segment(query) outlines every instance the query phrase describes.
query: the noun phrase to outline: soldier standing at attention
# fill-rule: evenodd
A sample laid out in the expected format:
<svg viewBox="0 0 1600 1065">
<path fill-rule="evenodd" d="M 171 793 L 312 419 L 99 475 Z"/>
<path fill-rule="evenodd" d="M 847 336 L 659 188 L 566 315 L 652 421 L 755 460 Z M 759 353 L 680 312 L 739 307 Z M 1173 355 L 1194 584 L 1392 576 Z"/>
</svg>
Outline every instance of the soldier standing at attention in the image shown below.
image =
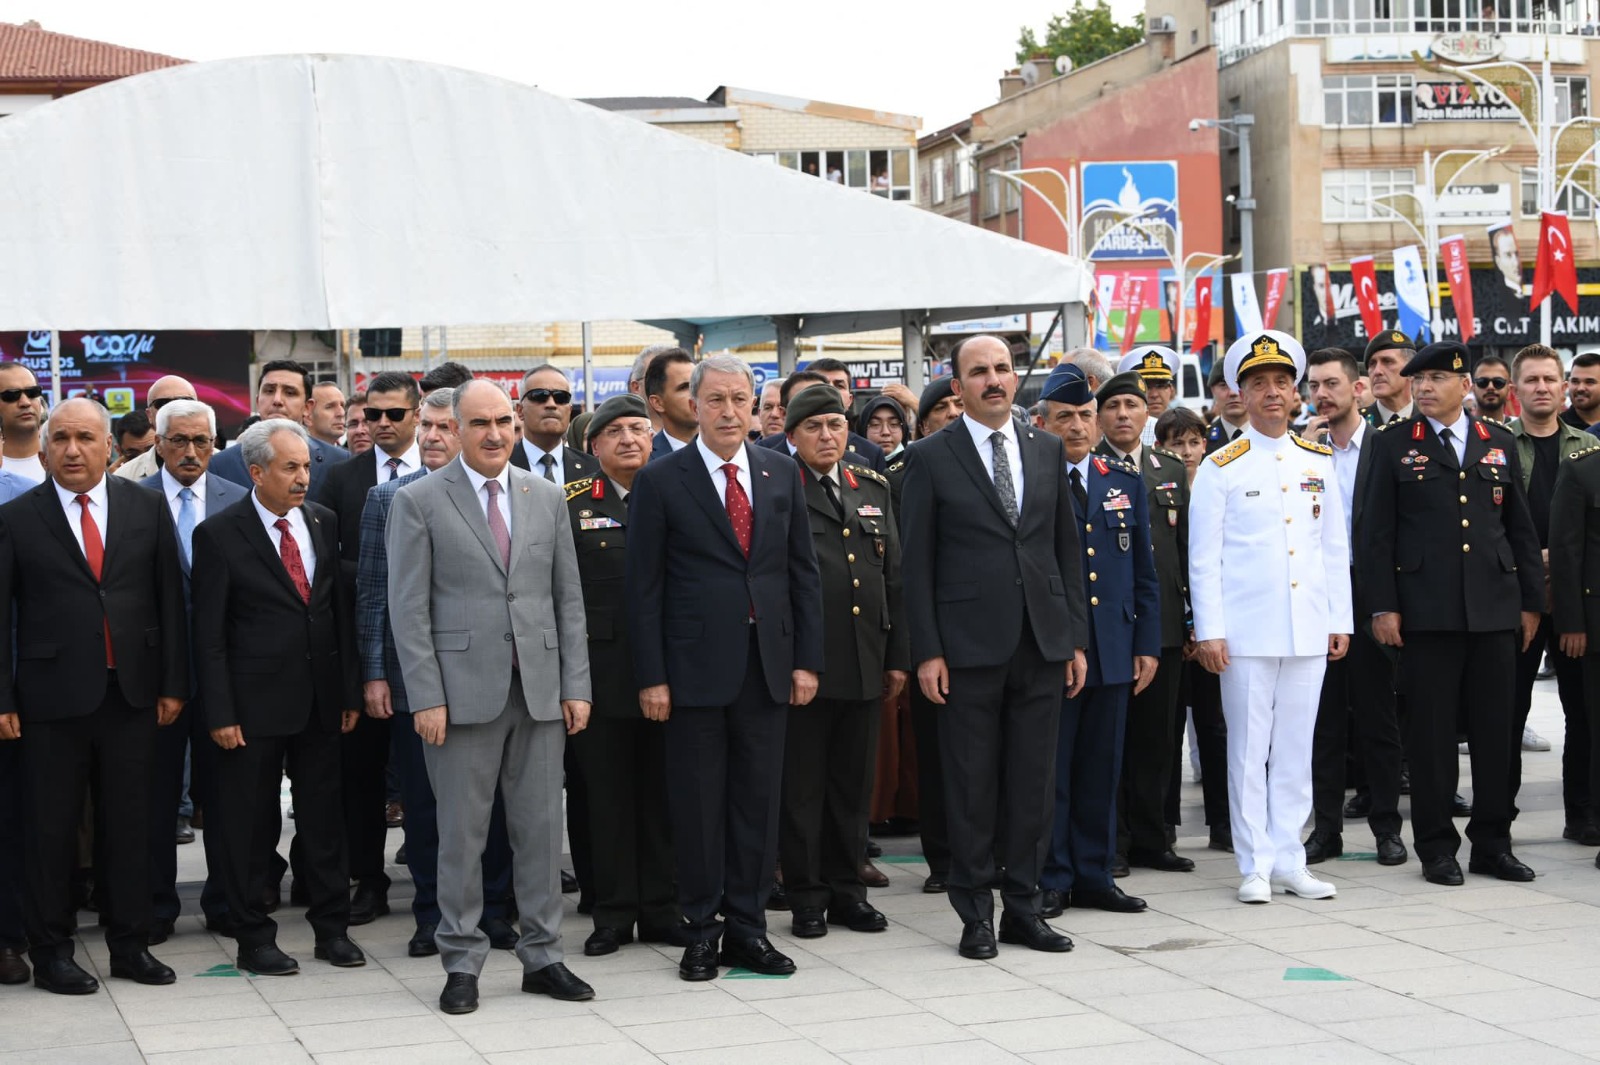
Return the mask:
<svg viewBox="0 0 1600 1065">
<path fill-rule="evenodd" d="M 1289 335 L 1270 330 L 1239 338 L 1225 354 L 1226 385 L 1242 398 L 1250 424 L 1241 436 L 1203 461 L 1192 486 L 1190 575 L 1198 662 L 1219 677 L 1228 735 L 1228 773 L 1233 842 L 1242 880 L 1237 897 L 1247 903 L 1269 903 L 1274 890 L 1309 898 L 1332 898 L 1337 889 L 1309 874 L 1300 833 L 1312 809 L 1311 751 L 1325 664 L 1346 654 L 1352 629 L 1348 539 L 1331 448 L 1303 440 L 1288 431 L 1292 396 L 1306 366 L 1303 348 Z"/>
</svg>

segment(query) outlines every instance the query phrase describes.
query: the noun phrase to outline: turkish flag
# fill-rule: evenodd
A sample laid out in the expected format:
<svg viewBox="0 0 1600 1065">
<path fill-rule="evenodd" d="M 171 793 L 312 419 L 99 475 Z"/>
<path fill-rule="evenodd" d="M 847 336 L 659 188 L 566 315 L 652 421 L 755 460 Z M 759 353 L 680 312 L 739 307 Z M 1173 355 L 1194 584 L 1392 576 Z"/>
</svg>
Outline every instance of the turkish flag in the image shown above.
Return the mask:
<svg viewBox="0 0 1600 1065">
<path fill-rule="evenodd" d="M 1276 328 L 1275 321 L 1288 285 L 1289 272 L 1287 268 L 1278 268 L 1267 271 L 1267 286 L 1264 319 L 1265 327 L 1269 329 Z"/>
<path fill-rule="evenodd" d="M 1572 313 L 1578 312 L 1576 267 L 1567 215 L 1561 213 L 1544 212 L 1541 217 L 1541 224 L 1534 278 L 1530 298 L 1530 309 L 1539 307 L 1552 291 L 1560 293 Z"/>
<path fill-rule="evenodd" d="M 1203 276 L 1195 279 L 1195 307 L 1194 326 L 1190 348 L 1191 353 L 1203 350 L 1211 340 L 1210 331 L 1210 320 L 1212 309 L 1214 277 L 1210 276 Z"/>
<path fill-rule="evenodd" d="M 1460 338 L 1463 343 L 1469 342 L 1476 333 L 1475 317 L 1469 267 L 1464 235 L 1456 235 L 1440 240 L 1439 249 L 1451 288 L 1451 296 L 1460 331 Z"/>
<path fill-rule="evenodd" d="M 1131 281 L 1127 300 L 1121 344 L 1121 353 L 1126 354 L 1131 350 L 1138 332 L 1143 308 L 1144 280 L 1135 276 Z"/>
<path fill-rule="evenodd" d="M 1379 303 L 1374 261 L 1370 255 L 1352 260 L 1350 266 L 1359 310 L 1368 337 L 1373 337 L 1384 330 Z"/>
</svg>

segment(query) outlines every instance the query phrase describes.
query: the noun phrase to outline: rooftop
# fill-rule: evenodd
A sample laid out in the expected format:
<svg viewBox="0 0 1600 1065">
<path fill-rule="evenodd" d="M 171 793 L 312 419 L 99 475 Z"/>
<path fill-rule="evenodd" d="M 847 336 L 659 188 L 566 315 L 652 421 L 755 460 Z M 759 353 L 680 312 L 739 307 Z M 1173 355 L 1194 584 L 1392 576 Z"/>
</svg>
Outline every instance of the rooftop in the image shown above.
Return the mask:
<svg viewBox="0 0 1600 1065">
<path fill-rule="evenodd" d="M 20 23 L 0 23 L 0 81 L 76 82 L 109 80 L 182 64 L 188 60 L 44 30 L 37 21 Z"/>
</svg>

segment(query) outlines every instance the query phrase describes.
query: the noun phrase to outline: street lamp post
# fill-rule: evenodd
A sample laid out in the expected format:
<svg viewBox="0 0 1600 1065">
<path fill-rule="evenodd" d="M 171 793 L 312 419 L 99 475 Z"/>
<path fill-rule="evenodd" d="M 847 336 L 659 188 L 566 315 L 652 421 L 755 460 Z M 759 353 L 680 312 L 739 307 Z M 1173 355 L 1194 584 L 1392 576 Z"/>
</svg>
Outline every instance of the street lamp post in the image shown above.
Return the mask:
<svg viewBox="0 0 1600 1065">
<path fill-rule="evenodd" d="M 1233 134 L 1238 140 L 1240 152 L 1240 192 L 1236 207 L 1240 213 L 1240 259 L 1242 272 L 1253 275 L 1253 214 L 1256 204 L 1253 194 L 1250 138 L 1254 123 L 1254 114 L 1236 114 L 1228 119 L 1192 119 L 1189 126 L 1191 132 L 1204 128 L 1213 128 Z"/>
</svg>

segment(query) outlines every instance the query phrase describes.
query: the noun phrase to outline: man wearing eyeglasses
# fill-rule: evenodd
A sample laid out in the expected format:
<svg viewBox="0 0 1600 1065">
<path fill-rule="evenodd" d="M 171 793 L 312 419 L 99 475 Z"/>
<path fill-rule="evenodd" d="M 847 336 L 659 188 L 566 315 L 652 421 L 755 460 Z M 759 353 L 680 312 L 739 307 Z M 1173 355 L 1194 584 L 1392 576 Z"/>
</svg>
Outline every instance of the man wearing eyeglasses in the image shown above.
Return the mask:
<svg viewBox="0 0 1600 1065">
<path fill-rule="evenodd" d="M 1496 355 L 1486 355 L 1477 362 L 1474 370 L 1473 387 L 1477 413 L 1481 417 L 1503 422 L 1507 419 L 1506 402 L 1511 375 L 1507 364 Z"/>
<path fill-rule="evenodd" d="M 546 364 L 529 371 L 522 379 L 519 404 L 523 425 L 523 438 L 520 445 L 513 450 L 511 463 L 559 486 L 595 474 L 597 464 L 591 457 L 565 445 L 565 439 L 572 415 L 572 391 L 565 372 L 555 366 Z"/>
<path fill-rule="evenodd" d="M 145 413 L 152 425 L 157 427 L 157 434 L 159 439 L 159 411 L 168 404 L 180 400 L 195 401 L 197 396 L 193 385 L 182 377 L 169 375 L 158 379 L 149 386 Z M 164 459 L 158 446 L 126 461 L 112 471 L 118 476 L 139 482 L 146 481 L 160 470 Z M 209 462 L 210 455 L 209 448 L 205 459 Z"/>
<path fill-rule="evenodd" d="M 40 455 L 40 432 L 45 416 L 43 393 L 32 371 L 19 362 L 0 363 L 0 432 L 3 436 L 3 461 L 6 469 L 37 484 L 45 480 L 46 474 Z"/>
<path fill-rule="evenodd" d="M 370 488 L 402 478 L 422 468 L 417 436 L 420 391 L 416 380 L 406 373 L 389 371 L 370 378 L 363 412 L 374 446 L 369 453 L 354 457 L 331 468 L 319 488 L 312 488 L 312 498 L 337 514 L 340 549 L 340 577 L 345 581 L 351 602 L 355 602 L 362 514 Z M 390 744 L 391 720 L 362 715 L 355 728 L 341 738 L 341 760 L 344 810 L 351 878 L 358 883 L 351 904 L 350 924 L 362 925 L 390 912 L 387 897 L 390 880 L 384 871 L 386 831 L 386 774 Z"/>
<path fill-rule="evenodd" d="M 159 453 L 160 469 L 138 483 L 163 495 L 177 529 L 186 607 L 189 603 L 193 528 L 201 521 L 242 500 L 248 493 L 238 486 L 207 471 L 216 440 L 215 412 L 209 405 L 190 399 L 153 399 L 156 410 L 156 444 L 153 451 Z M 190 793 L 204 808 L 210 799 L 217 748 L 210 738 L 200 701 L 192 695 L 176 723 L 157 732 L 151 795 L 150 863 L 152 886 L 152 927 L 149 939 L 152 946 L 165 941 L 172 933 L 181 908 L 176 888 L 177 869 L 175 841 L 159 828 L 177 811 L 183 790 L 185 751 L 192 750 Z M 223 866 L 216 832 L 202 833 L 208 872 L 200 903 L 209 926 L 227 925 L 226 902 L 219 874 Z"/>
<path fill-rule="evenodd" d="M 302 425 L 312 388 L 311 374 L 304 365 L 294 360 L 282 359 L 266 363 L 261 369 L 256 398 L 256 412 L 261 419 L 283 418 Z M 309 442 L 311 466 L 308 498 L 316 500 L 324 477 L 332 467 L 350 457 L 350 452 L 312 437 Z M 234 447 L 215 454 L 209 471 L 249 490 L 253 489 L 254 485 L 242 456 Z"/>
</svg>

